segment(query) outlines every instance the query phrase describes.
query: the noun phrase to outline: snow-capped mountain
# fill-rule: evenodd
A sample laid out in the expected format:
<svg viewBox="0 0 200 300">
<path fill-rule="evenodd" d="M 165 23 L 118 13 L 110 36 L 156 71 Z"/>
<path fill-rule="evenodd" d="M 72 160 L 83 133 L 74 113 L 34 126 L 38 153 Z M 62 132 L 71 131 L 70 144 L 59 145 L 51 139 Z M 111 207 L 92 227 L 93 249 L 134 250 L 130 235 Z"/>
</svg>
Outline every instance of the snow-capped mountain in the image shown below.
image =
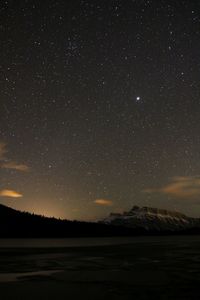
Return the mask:
<svg viewBox="0 0 200 300">
<path fill-rule="evenodd" d="M 106 218 L 101 222 L 108 224 L 128 227 L 131 228 L 139 228 L 137 227 L 143 228 L 147 230 L 166 231 L 177 231 L 192 228 L 198 226 L 199 228 L 200 224 L 199 219 L 192 218 L 178 212 L 155 208 L 149 207 L 142 207 L 134 206 L 129 212 L 125 212 L 121 214 L 117 213 L 112 213 Z"/>
</svg>

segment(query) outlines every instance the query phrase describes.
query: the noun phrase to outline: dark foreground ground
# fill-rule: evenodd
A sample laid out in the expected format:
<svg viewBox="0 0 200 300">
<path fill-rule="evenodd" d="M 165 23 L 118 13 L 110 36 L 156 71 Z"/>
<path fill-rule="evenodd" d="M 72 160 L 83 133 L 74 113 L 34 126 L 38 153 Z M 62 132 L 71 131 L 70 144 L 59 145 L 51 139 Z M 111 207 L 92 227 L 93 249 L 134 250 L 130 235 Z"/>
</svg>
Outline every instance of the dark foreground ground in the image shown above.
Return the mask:
<svg viewBox="0 0 200 300">
<path fill-rule="evenodd" d="M 103 299 L 138 299 L 168 299 L 173 300 L 177 299 L 184 300 L 200 300 L 200 237 L 183 237 L 161 238 L 143 238 L 135 243 L 120 245 L 66 248 L 0 248 L 0 300 L 6 300 L 11 299 L 16 300 L 49 299 L 90 299 L 94 300 Z"/>
</svg>

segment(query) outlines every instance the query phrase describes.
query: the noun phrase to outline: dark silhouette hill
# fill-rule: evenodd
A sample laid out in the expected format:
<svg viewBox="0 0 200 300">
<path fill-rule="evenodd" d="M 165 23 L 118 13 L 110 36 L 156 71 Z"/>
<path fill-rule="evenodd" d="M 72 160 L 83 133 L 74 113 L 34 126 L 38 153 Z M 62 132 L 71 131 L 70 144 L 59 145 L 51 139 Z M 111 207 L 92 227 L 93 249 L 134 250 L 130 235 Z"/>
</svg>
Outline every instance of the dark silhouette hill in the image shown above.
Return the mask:
<svg viewBox="0 0 200 300">
<path fill-rule="evenodd" d="M 199 221 L 192 226 L 185 228 L 186 227 L 181 227 L 175 230 L 173 226 L 169 227 L 159 227 L 159 230 L 156 226 L 148 228 L 147 226 L 143 227 L 142 223 L 137 223 L 137 226 L 127 226 L 127 223 L 123 224 L 123 222 L 113 222 L 114 224 L 98 222 L 88 222 L 64 220 L 37 215 L 26 212 L 22 212 L 0 204 L 0 238 L 13 238 L 24 237 L 31 238 L 50 237 L 54 238 L 69 237 L 98 237 L 121 236 L 150 235 L 158 235 L 181 234 L 199 234 L 200 230 Z"/>
<path fill-rule="evenodd" d="M 76 221 L 64 220 L 37 215 L 26 212 L 22 212 L 0 204 L 0 237 L 41 237 L 77 237 L 108 236 L 133 235 L 133 230 L 121 227 L 117 227 L 93 222 L 86 222 Z M 138 230 L 138 234 L 141 232 Z"/>
</svg>

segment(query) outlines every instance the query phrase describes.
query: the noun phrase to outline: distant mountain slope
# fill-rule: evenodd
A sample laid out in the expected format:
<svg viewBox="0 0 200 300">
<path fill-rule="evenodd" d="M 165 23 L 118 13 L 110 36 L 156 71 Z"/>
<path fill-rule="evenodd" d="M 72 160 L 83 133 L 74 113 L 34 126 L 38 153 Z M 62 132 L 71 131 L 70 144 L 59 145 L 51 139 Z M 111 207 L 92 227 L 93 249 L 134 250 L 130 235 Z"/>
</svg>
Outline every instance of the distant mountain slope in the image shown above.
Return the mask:
<svg viewBox="0 0 200 300">
<path fill-rule="evenodd" d="M 93 237 L 124 236 L 147 235 L 186 234 L 200 234 L 200 223 L 199 219 L 189 218 L 182 214 L 153 208 L 145 208 L 134 207 L 131 211 L 120 214 L 112 214 L 107 218 L 102 221 L 97 223 L 93 222 L 86 222 L 63 220 L 36 215 L 25 212 L 21 212 L 6 206 L 0 204 L 0 238 L 12 238 L 25 237 L 29 238 L 48 237 Z"/>
<path fill-rule="evenodd" d="M 0 204 L 0 237 L 72 237 L 109 236 L 128 235 L 132 235 L 133 231 L 129 229 L 123 228 L 118 228 L 104 224 L 88 222 L 71 221 L 67 220 L 62 220 L 54 218 L 50 218 L 25 212 L 21 212 L 6 206 Z"/>
<path fill-rule="evenodd" d="M 109 217 L 105 218 L 102 223 L 106 224 L 122 226 L 129 228 L 139 228 L 137 227 L 143 228 L 148 231 L 178 231 L 187 230 L 196 227 L 200 227 L 200 220 L 194 218 L 188 217 L 182 213 L 155 208 L 147 207 L 142 207 L 134 206 L 129 212 L 125 212 L 122 214 L 117 214 L 111 213 Z"/>
</svg>

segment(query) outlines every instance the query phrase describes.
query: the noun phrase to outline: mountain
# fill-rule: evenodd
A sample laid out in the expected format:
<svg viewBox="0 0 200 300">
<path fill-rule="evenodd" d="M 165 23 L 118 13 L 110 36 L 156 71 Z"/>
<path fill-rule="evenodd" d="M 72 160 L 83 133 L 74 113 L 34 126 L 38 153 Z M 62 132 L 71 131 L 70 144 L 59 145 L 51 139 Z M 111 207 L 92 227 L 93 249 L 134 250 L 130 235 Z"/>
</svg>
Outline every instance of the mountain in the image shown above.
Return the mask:
<svg viewBox="0 0 200 300">
<path fill-rule="evenodd" d="M 134 206 L 129 212 L 125 212 L 122 214 L 112 214 L 107 218 L 100 222 L 87 222 L 63 220 L 59 219 L 46 217 L 16 210 L 0 204 L 0 238 L 42 238 L 46 237 L 51 238 L 78 237 L 98 237 L 121 236 L 156 235 L 181 234 L 200 234 L 200 223 L 199 219 L 190 218 L 180 213 L 153 208 L 145 207 L 141 208 Z"/>
<path fill-rule="evenodd" d="M 116 227 L 105 224 L 90 222 L 72 221 L 46 217 L 25 212 L 18 211 L 9 207 L 0 204 L 0 238 L 5 238 L 10 237 L 14 238 L 23 237 L 56 237 L 87 237 L 114 236 L 125 235 L 125 236 L 137 233 L 132 230 L 127 228 L 121 227 L 116 228 Z"/>
<path fill-rule="evenodd" d="M 149 207 L 141 207 L 135 206 L 129 211 L 121 214 L 117 213 L 112 213 L 106 218 L 101 222 L 104 224 L 108 224 L 118 226 L 123 226 L 127 228 L 131 228 L 134 229 L 138 228 L 142 228 L 149 232 L 151 231 L 160 232 L 168 232 L 191 231 L 195 230 L 200 229 L 200 219 L 188 217 L 183 214 L 178 212 L 155 208 Z"/>
</svg>

